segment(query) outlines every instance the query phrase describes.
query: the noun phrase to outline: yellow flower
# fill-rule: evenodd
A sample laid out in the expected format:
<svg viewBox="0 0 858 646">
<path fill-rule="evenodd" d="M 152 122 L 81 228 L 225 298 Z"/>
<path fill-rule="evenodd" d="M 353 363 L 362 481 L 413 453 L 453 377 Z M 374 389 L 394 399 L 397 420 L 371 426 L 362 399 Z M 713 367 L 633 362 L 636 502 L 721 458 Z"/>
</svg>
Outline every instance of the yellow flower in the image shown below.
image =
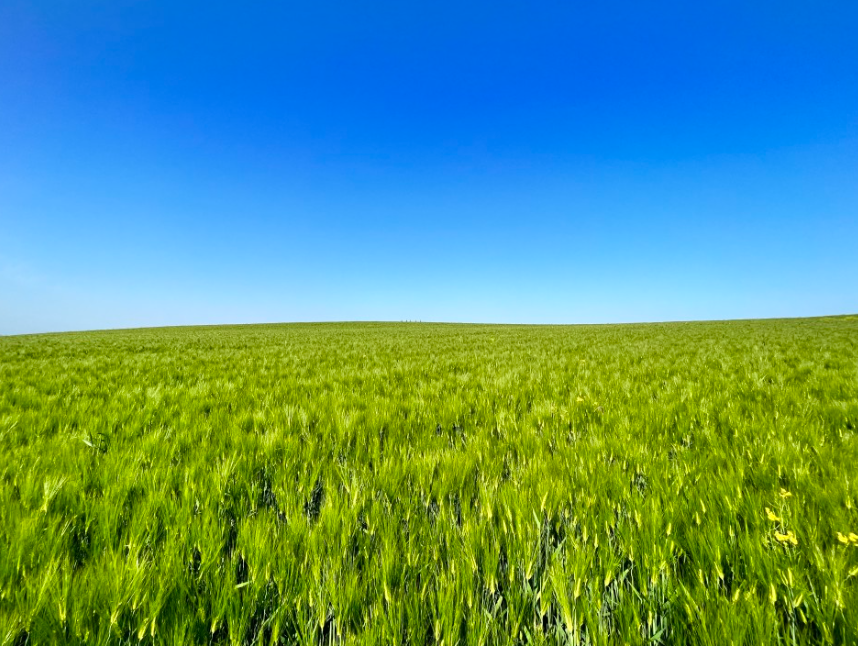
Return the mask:
<svg viewBox="0 0 858 646">
<path fill-rule="evenodd" d="M 854 544 L 858 545 L 858 536 L 854 533 L 850 533 L 848 537 L 850 542 Z"/>
<path fill-rule="evenodd" d="M 773 513 L 767 506 L 765 509 L 768 520 L 773 522 L 777 522 L 781 520 L 778 516 Z"/>
<path fill-rule="evenodd" d="M 796 537 L 792 531 L 789 531 L 785 534 L 775 532 L 775 539 L 779 542 L 783 544 L 789 543 L 795 546 L 798 544 Z"/>
<path fill-rule="evenodd" d="M 577 402 L 582 402 L 585 400 L 581 397 L 579 395 L 576 399 Z"/>
<path fill-rule="evenodd" d="M 836 537 L 837 535 L 837 540 L 844 545 L 849 543 L 849 541 L 848 537 L 844 535 L 840 532 L 837 532 Z"/>
<path fill-rule="evenodd" d="M 785 499 L 791 497 L 793 494 L 781 487 L 780 492 L 780 497 Z"/>
</svg>

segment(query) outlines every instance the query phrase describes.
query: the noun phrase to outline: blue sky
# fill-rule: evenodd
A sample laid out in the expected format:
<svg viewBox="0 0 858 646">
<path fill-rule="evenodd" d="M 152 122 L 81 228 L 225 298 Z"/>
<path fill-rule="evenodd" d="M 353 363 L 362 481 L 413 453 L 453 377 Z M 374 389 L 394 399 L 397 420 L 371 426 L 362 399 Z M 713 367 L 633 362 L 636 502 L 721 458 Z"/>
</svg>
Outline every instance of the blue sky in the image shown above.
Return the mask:
<svg viewBox="0 0 858 646">
<path fill-rule="evenodd" d="M 858 312 L 858 4 L 848 2 L 657 3 L 410 2 L 338 3 L 86 2 L 5 0 L 0 6 L 0 334 L 135 326 L 307 320 L 411 320 L 560 323 L 821 315 Z"/>
</svg>

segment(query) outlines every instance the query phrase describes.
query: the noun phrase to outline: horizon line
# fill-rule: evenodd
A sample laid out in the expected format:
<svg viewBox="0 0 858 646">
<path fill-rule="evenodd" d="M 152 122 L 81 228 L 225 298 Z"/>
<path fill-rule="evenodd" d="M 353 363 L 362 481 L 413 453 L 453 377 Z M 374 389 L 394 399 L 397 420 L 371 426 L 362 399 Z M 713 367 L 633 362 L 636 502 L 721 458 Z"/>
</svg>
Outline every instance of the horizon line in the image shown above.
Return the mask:
<svg viewBox="0 0 858 646">
<path fill-rule="evenodd" d="M 446 325 L 514 327 L 576 327 L 650 325 L 700 323 L 718 323 L 768 321 L 795 321 L 858 317 L 858 312 L 848 313 L 785 317 L 757 317 L 722 319 L 677 319 L 607 322 L 533 323 L 425 320 L 409 319 L 385 320 L 358 319 L 352 320 L 304 320 L 239 323 L 215 323 L 137 326 L 110 328 L 78 329 L 4 334 L 0 333 L 0 338 L 12 338 L 16 337 L 98 333 L 211 328 L 305 325 L 348 325 L 353 324 L 398 325 Z"/>
</svg>

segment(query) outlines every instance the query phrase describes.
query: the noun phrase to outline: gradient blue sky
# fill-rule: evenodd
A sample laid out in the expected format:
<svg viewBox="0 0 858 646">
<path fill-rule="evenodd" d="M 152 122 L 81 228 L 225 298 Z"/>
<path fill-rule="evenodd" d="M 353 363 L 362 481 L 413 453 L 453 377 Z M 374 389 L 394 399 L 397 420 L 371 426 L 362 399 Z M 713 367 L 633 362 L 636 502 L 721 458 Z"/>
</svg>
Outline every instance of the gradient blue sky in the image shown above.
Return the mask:
<svg viewBox="0 0 858 646">
<path fill-rule="evenodd" d="M 820 315 L 858 311 L 858 4 L 844 1 L 699 3 L 381 2 L 246 3 L 4 0 L 0 5 L 0 333 L 180 324 L 312 320 L 421 320 L 558 323 Z"/>
</svg>

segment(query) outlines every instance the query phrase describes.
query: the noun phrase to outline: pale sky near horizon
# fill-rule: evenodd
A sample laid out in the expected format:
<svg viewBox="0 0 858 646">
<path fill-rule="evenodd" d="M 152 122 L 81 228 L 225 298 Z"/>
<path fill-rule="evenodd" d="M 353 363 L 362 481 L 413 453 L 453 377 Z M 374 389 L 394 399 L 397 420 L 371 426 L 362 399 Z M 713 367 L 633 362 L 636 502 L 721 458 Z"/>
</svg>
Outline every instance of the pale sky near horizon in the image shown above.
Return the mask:
<svg viewBox="0 0 858 646">
<path fill-rule="evenodd" d="M 811 316 L 858 312 L 858 7 L 847 2 L 608 3 L 276 3 L 58 2 L 11 0 L 0 5 L 0 334 L 163 325 L 328 320 L 407 320 L 536 323 L 570 323 Z"/>
</svg>

